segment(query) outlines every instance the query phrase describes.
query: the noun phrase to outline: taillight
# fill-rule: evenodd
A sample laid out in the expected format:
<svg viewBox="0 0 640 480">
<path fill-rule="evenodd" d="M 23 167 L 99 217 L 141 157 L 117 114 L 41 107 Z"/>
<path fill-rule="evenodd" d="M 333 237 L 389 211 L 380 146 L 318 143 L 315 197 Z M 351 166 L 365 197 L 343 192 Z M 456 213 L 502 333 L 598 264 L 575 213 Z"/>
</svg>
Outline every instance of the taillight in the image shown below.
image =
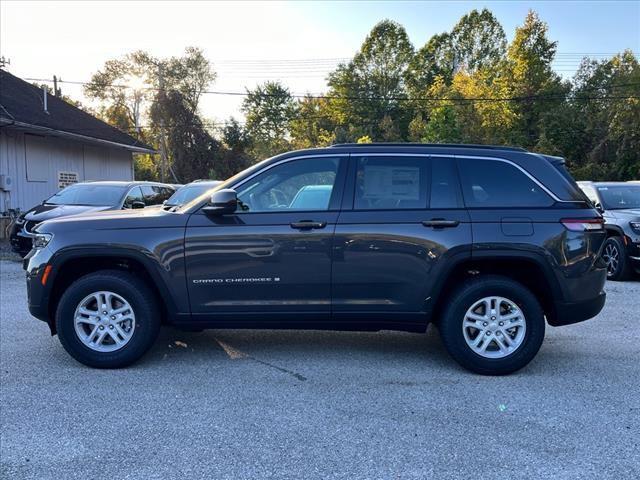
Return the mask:
<svg viewBox="0 0 640 480">
<path fill-rule="evenodd" d="M 561 220 L 561 222 L 568 230 L 573 231 L 600 231 L 604 230 L 604 219 L 600 218 L 591 218 L 587 219 L 581 218 L 566 218 Z"/>
</svg>

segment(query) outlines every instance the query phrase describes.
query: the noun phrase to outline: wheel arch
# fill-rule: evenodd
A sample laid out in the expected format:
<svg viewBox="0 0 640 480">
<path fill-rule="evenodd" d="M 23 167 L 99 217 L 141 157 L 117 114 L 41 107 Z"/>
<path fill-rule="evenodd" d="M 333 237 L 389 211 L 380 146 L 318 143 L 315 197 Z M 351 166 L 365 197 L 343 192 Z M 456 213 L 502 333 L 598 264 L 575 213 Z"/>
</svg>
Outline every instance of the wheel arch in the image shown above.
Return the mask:
<svg viewBox="0 0 640 480">
<path fill-rule="evenodd" d="M 46 300 L 48 316 L 48 321 L 52 334 L 56 334 L 55 319 L 55 314 L 58 303 L 63 292 L 69 285 L 82 276 L 102 270 L 120 270 L 128 272 L 144 280 L 154 294 L 161 310 L 163 321 L 171 317 L 177 310 L 176 305 L 169 290 L 162 280 L 161 273 L 150 258 L 142 253 L 125 249 L 111 248 L 106 249 L 88 248 L 62 250 L 49 262 L 52 267 L 49 289 Z"/>
<path fill-rule="evenodd" d="M 555 304 L 563 299 L 559 283 L 555 277 L 551 268 L 541 256 L 535 253 L 511 252 L 497 252 L 485 252 L 459 261 L 452 265 L 437 287 L 434 293 L 435 300 L 430 313 L 433 321 L 438 322 L 449 297 L 459 284 L 467 279 L 482 275 L 498 275 L 513 279 L 532 291 L 539 300 L 549 323 L 553 323 L 557 315 Z"/>
</svg>

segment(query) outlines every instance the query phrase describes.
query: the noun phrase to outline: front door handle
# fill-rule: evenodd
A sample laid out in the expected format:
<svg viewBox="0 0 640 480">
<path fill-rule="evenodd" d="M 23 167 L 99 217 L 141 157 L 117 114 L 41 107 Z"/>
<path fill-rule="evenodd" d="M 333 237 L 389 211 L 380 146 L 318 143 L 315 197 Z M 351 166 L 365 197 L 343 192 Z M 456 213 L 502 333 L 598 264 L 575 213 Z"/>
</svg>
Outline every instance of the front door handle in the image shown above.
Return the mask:
<svg viewBox="0 0 640 480">
<path fill-rule="evenodd" d="M 326 226 L 326 222 L 320 222 L 308 221 L 304 220 L 304 221 L 290 223 L 291 228 L 296 229 L 304 230 L 317 229 L 321 229 Z"/>
<path fill-rule="evenodd" d="M 461 223 L 457 220 L 434 219 L 427 221 L 422 221 L 423 226 L 428 227 L 436 228 L 436 229 L 457 227 Z"/>
</svg>

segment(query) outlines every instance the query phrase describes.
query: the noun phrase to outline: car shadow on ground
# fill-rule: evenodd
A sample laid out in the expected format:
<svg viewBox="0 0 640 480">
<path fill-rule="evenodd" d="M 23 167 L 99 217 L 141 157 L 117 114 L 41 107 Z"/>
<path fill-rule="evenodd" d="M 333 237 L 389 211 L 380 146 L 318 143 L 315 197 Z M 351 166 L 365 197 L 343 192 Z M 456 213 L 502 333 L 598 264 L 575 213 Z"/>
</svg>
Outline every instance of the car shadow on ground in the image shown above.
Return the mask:
<svg viewBox="0 0 640 480">
<path fill-rule="evenodd" d="M 186 332 L 167 326 L 162 328 L 159 337 L 151 351 L 139 363 L 149 366 L 156 365 L 165 361 L 183 361 L 194 364 L 211 362 L 215 358 L 241 359 L 247 358 L 262 362 L 273 359 L 296 362 L 303 358 L 305 362 L 343 361 L 348 362 L 368 362 L 382 359 L 396 363 L 406 362 L 411 364 L 422 363 L 459 370 L 442 345 L 437 329 L 430 325 L 426 334 L 389 331 L 371 332 L 349 332 L 306 330 L 206 330 L 202 332 Z"/>
</svg>

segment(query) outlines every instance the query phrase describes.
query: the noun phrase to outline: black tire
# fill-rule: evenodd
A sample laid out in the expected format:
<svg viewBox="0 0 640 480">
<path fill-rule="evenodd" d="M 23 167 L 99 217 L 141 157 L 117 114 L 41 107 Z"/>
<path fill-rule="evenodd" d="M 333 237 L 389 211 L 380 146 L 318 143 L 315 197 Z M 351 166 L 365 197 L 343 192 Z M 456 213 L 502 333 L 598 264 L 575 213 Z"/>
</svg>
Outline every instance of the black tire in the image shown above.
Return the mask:
<svg viewBox="0 0 640 480">
<path fill-rule="evenodd" d="M 607 280 L 620 281 L 628 280 L 631 275 L 631 268 L 629 260 L 626 253 L 626 249 L 621 238 L 614 236 L 607 239 L 603 247 L 602 254 L 604 259 L 607 264 Z"/>
<path fill-rule="evenodd" d="M 145 354 L 153 344 L 158 335 L 161 319 L 156 297 L 143 280 L 129 273 L 115 270 L 104 270 L 84 276 L 69 286 L 62 296 L 58 305 L 55 318 L 57 331 L 61 343 L 65 350 L 76 360 L 88 366 L 99 368 L 121 368 L 132 364 Z M 131 339 L 121 349 L 111 352 L 98 352 L 84 345 L 76 333 L 74 323 L 74 316 L 77 306 L 84 298 L 92 293 L 104 290 L 110 291 L 120 296 L 130 304 L 135 314 L 135 328 Z"/>
<path fill-rule="evenodd" d="M 445 309 L 439 323 L 440 334 L 446 349 L 453 358 L 463 367 L 473 372 L 485 375 L 503 375 L 511 373 L 524 367 L 533 359 L 539 350 L 544 339 L 545 327 L 544 313 L 538 301 L 531 291 L 519 283 L 506 277 L 489 275 L 474 278 L 467 281 L 454 291 L 449 298 L 449 303 Z M 523 340 L 514 352 L 502 358 L 487 358 L 473 351 L 464 338 L 463 329 L 463 321 L 468 309 L 477 301 L 490 296 L 498 296 L 507 298 L 516 304 L 522 312 L 526 320 L 526 326 Z"/>
</svg>

